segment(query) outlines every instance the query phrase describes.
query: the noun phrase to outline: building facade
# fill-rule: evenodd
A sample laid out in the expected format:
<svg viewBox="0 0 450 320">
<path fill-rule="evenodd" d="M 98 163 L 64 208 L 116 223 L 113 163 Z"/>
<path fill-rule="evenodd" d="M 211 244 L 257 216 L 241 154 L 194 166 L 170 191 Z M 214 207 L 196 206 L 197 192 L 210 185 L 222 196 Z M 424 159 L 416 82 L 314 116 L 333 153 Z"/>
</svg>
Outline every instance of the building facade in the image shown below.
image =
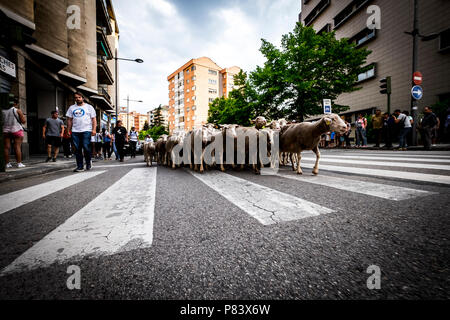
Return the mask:
<svg viewBox="0 0 450 320">
<path fill-rule="evenodd" d="M 167 105 L 162 105 L 161 108 L 161 114 L 162 124 L 165 128 L 166 127 L 168 126 L 169 110 L 169 106 Z M 147 113 L 149 121 L 149 125 L 152 126 L 156 125 L 155 124 L 155 117 L 157 113 L 157 109 L 159 108 L 155 108 Z"/>
<path fill-rule="evenodd" d="M 234 67 L 227 69 L 223 69 L 208 57 L 203 57 L 190 60 L 167 77 L 169 84 L 169 110 L 168 119 L 169 131 L 180 130 L 190 130 L 197 128 L 206 123 L 208 115 L 209 105 L 214 99 L 223 96 L 227 96 L 233 85 L 232 80 L 232 76 L 240 71 L 240 68 Z"/>
<path fill-rule="evenodd" d="M 410 110 L 411 104 L 413 39 L 405 31 L 412 32 L 413 26 L 414 0 L 389 1 L 391 0 L 303 0 L 300 21 L 307 26 L 313 26 L 317 32 L 335 31 L 337 39 L 348 38 L 359 46 L 365 46 L 373 52 L 368 56 L 367 62 L 372 68 L 366 73 L 359 75 L 356 86 L 363 88 L 355 92 L 341 94 L 334 103 L 350 106 L 350 111 L 344 112 L 350 120 L 354 120 L 355 112 L 372 113 L 375 108 L 379 108 L 383 111 L 387 111 L 387 96 L 380 93 L 380 79 L 391 76 L 392 85 L 391 104 L 391 113 L 396 109 Z M 448 18 L 450 11 L 450 2 L 438 0 L 419 1 L 418 15 L 420 35 L 427 35 L 438 33 L 438 37 L 429 41 L 419 41 L 418 48 L 418 62 L 417 71 L 422 73 L 424 94 L 422 99 L 418 101 L 418 111 L 422 112 L 424 106 L 433 104 L 439 101 L 444 101 L 450 98 L 450 36 L 450 25 Z M 371 30 L 367 26 L 367 22 L 373 14 L 372 10 L 367 11 L 372 4 L 380 8 L 380 28 Z"/>
<path fill-rule="evenodd" d="M 119 120 L 123 121 L 123 125 L 129 132 L 133 126 L 134 127 L 136 131 L 142 131 L 144 127 L 146 121 L 150 124 L 149 115 L 147 114 L 141 114 L 135 111 L 131 111 L 133 112 L 125 113 L 119 113 Z"/>
<path fill-rule="evenodd" d="M 97 112 L 97 121 L 100 127 L 110 128 L 115 102 L 115 86 L 119 84 L 115 81 L 114 56 L 118 48 L 119 30 L 111 0 L 62 0 L 58 1 L 32 0 L 13 1 L 9 0 L 0 0 L 0 17 L 1 23 L 0 60 L 5 61 L 10 65 L 9 72 L 0 71 L 0 93 L 13 93 L 19 100 L 20 107 L 27 119 L 28 132 L 24 136 L 23 153 L 25 158 L 32 154 L 45 153 L 46 147 L 42 138 L 42 128 L 51 111 L 57 109 L 63 118 L 69 106 L 74 103 L 73 93 L 79 91 L 83 93 L 87 102 L 93 105 Z"/>
</svg>

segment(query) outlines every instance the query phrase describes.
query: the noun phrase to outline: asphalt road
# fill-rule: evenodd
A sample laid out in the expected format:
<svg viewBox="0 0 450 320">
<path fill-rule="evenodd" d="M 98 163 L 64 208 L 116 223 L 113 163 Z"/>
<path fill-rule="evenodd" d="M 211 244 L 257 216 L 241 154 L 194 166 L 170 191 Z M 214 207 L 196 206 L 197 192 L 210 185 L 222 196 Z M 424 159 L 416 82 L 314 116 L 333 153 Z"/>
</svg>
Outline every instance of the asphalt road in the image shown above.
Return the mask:
<svg viewBox="0 0 450 320">
<path fill-rule="evenodd" d="M 0 286 L 0 299 L 326 299 L 450 299 L 450 240 L 450 152 L 401 152 L 353 151 L 324 151 L 319 176 L 311 176 L 312 153 L 305 153 L 302 181 L 289 167 L 282 167 L 278 175 L 255 175 L 249 170 L 221 173 L 215 170 L 198 175 L 188 169 L 146 168 L 142 156 L 118 166 L 118 161 L 94 162 L 94 168 L 84 180 L 77 182 L 86 173 L 73 173 L 67 170 L 0 184 Z M 67 272 L 70 265 L 79 266 L 81 280 L 80 289 L 68 290 L 67 281 L 70 276 Z M 381 270 L 380 289 L 368 289 L 367 280 L 372 274 L 366 270 L 373 264 Z M 337 172 L 333 167 L 343 168 L 349 172 Z M 364 161 L 383 163 L 378 166 Z M 379 169 L 372 173 L 364 169 Z M 387 160 L 376 158 L 399 158 Z"/>
</svg>

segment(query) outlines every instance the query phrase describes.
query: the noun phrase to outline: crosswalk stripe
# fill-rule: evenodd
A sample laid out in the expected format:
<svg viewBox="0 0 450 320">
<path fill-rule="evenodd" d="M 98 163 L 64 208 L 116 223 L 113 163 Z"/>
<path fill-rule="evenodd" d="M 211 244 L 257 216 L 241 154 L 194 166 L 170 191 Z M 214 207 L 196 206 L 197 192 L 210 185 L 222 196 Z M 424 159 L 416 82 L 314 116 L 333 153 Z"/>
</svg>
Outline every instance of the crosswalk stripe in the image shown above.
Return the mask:
<svg viewBox="0 0 450 320">
<path fill-rule="evenodd" d="M 321 185 L 345 191 L 363 194 L 395 201 L 404 200 L 412 198 L 434 194 L 436 193 L 433 192 L 389 185 L 375 183 L 359 180 L 355 180 L 337 177 L 320 175 L 312 175 L 308 176 L 304 175 L 301 176 L 296 174 L 294 175 L 278 174 L 278 176 L 285 178 L 303 182 Z"/>
<path fill-rule="evenodd" d="M 342 155 L 336 156 L 327 154 L 326 156 L 322 156 L 321 159 L 322 160 L 338 158 L 350 159 L 351 158 L 355 159 L 368 160 L 374 160 L 397 161 L 413 161 L 425 163 L 450 163 L 450 159 L 437 159 L 419 158 L 415 158 L 409 157 L 405 158 L 401 157 L 382 157 L 366 156 L 362 156 L 354 155 L 356 156 L 348 155 Z M 315 156 L 313 156 L 313 157 L 309 155 L 305 157 L 302 156 L 302 159 L 310 158 L 315 160 Z"/>
<path fill-rule="evenodd" d="M 362 153 L 356 152 L 348 152 L 348 155 L 375 156 L 373 157 L 382 156 L 387 156 L 403 158 L 407 158 L 411 156 L 415 156 L 416 157 L 418 156 L 422 158 L 437 158 L 450 159 L 450 155 L 448 153 L 444 154 L 419 154 L 416 152 L 408 152 L 400 151 L 398 152 L 394 152 L 386 153 L 388 152 L 372 153 L 367 152 Z"/>
<path fill-rule="evenodd" d="M 93 168 L 107 168 L 116 167 L 137 166 L 141 166 L 143 167 L 147 165 L 143 162 L 141 163 L 136 163 L 126 164 L 122 164 L 100 165 L 94 165 Z"/>
<path fill-rule="evenodd" d="M 2 271 L 1 275 L 14 272 L 30 270 L 48 266 L 56 262 L 61 263 L 72 258 L 80 258 L 87 255 L 94 256 L 110 255 L 116 253 L 151 246 L 153 238 L 153 227 L 156 185 L 156 177 L 157 169 L 155 167 L 133 169 L 96 198 L 33 246 Z"/>
<path fill-rule="evenodd" d="M 328 157 L 324 157 L 319 160 L 322 162 L 329 162 L 347 164 L 365 165 L 372 166 L 400 167 L 405 168 L 429 169 L 444 170 L 450 170 L 450 165 L 446 165 L 426 164 L 426 165 L 418 163 L 406 163 L 392 162 L 374 161 L 356 160 L 352 160 L 336 158 L 330 159 Z M 302 161 L 315 161 L 315 159 L 308 157 L 302 158 Z"/>
<path fill-rule="evenodd" d="M 260 185 L 251 182 L 219 171 L 214 171 L 201 174 L 192 171 L 188 171 L 195 177 L 222 196 L 257 220 L 264 225 L 269 225 L 285 221 L 290 221 L 333 212 L 333 210 L 288 194 Z"/>
<path fill-rule="evenodd" d="M 2 195 L 0 195 L 0 214 L 4 213 L 41 198 L 58 191 L 79 183 L 103 173 L 107 171 L 93 171 L 89 172 L 79 173 L 62 178 L 61 178 L 37 185 L 29 187 L 13 192 Z"/>
<path fill-rule="evenodd" d="M 365 175 L 381 177 L 385 177 L 409 180 L 424 182 L 431 182 L 445 184 L 450 184 L 450 176 L 439 175 L 433 174 L 427 174 L 414 172 L 398 171 L 375 169 L 364 168 L 356 167 L 342 167 L 324 164 L 319 164 L 319 171 L 320 169 L 338 172 L 348 173 L 360 175 Z M 301 163 L 301 167 L 308 168 L 313 168 L 314 164 L 310 163 L 306 163 L 302 161 Z"/>
</svg>

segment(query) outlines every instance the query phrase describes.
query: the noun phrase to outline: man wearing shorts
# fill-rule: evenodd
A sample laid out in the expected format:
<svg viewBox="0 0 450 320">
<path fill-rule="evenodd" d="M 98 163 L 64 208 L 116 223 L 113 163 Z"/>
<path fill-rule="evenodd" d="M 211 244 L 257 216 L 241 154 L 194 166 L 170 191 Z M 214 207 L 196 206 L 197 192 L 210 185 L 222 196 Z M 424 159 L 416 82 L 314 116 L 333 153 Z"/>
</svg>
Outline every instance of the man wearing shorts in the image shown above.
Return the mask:
<svg viewBox="0 0 450 320">
<path fill-rule="evenodd" d="M 46 163 L 52 159 L 53 162 L 56 162 L 56 160 L 64 133 L 64 124 L 62 120 L 58 118 L 58 111 L 51 111 L 51 118 L 47 119 L 43 128 L 43 138 L 47 146 L 47 152 L 48 158 L 47 156 Z M 54 150 L 54 155 L 52 158 L 52 147 Z"/>
</svg>

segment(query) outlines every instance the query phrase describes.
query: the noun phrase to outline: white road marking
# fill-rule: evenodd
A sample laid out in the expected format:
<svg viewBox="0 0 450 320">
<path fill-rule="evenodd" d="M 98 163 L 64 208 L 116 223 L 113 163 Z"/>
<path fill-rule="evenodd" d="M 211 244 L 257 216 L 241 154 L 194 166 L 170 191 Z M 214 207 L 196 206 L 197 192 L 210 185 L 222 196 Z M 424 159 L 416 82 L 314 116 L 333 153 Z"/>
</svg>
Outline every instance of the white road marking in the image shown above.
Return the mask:
<svg viewBox="0 0 450 320">
<path fill-rule="evenodd" d="M 320 175 L 296 175 L 277 174 L 282 177 L 308 183 L 316 184 L 325 186 L 346 191 L 358 193 L 396 201 L 434 194 L 436 193 L 433 192 L 389 185 L 349 179 L 337 177 Z"/>
<path fill-rule="evenodd" d="M 396 161 L 413 161 L 425 163 L 450 163 L 450 159 L 438 159 L 418 158 L 414 158 L 406 157 L 408 158 L 398 157 L 384 157 L 366 156 L 362 156 L 354 155 L 356 156 L 348 155 L 328 155 L 328 154 L 321 157 L 321 160 L 331 159 L 338 158 L 351 158 L 365 160 L 371 160 L 376 161 L 374 160 Z M 314 159 L 315 161 L 315 156 L 313 157 L 309 155 L 305 157 L 302 156 L 302 160 L 307 158 L 310 159 Z"/>
<path fill-rule="evenodd" d="M 409 163 L 389 162 L 375 161 L 353 160 L 334 158 L 332 159 L 325 156 L 320 158 L 320 161 L 327 162 L 347 164 L 365 165 L 374 166 L 396 167 L 407 168 L 427 169 L 444 170 L 450 170 L 450 165 L 423 164 L 417 163 Z M 302 158 L 302 161 L 315 161 L 315 159 L 308 157 Z"/>
<path fill-rule="evenodd" d="M 387 170 L 377 169 L 373 169 L 353 167 L 343 167 L 323 164 L 319 164 L 319 169 L 327 170 L 331 171 L 349 173 L 361 175 L 365 175 L 381 177 L 385 177 L 401 179 L 418 181 L 423 182 L 431 182 L 445 184 L 450 184 L 450 176 L 431 174 L 418 173 L 414 172 L 398 171 Z M 301 167 L 308 168 L 313 168 L 315 164 L 309 163 L 304 163 L 302 160 Z"/>
<path fill-rule="evenodd" d="M 347 155 L 351 155 L 372 156 L 389 156 L 403 158 L 407 158 L 411 156 L 425 158 L 439 158 L 450 159 L 450 157 L 449 153 L 441 154 L 420 154 L 416 152 L 411 152 L 400 151 L 396 152 L 381 152 L 377 153 L 363 152 L 365 153 L 357 152 L 349 152 L 345 154 Z M 327 154 L 331 155 L 334 153 L 328 153 Z M 311 154 L 313 154 L 312 151 Z"/>
<path fill-rule="evenodd" d="M 121 164 L 111 165 L 95 165 L 91 168 L 106 168 L 115 167 L 132 166 L 140 166 L 145 167 L 146 165 L 146 163 L 144 162 L 140 163 L 136 163 L 126 164 L 125 163 Z"/>
<path fill-rule="evenodd" d="M 156 185 L 156 178 L 157 168 L 133 169 L 96 198 L 33 246 L 2 271 L 1 275 L 16 272 L 31 270 L 48 266 L 56 262 L 61 263 L 70 259 L 79 260 L 85 256 L 94 256 L 111 255 L 117 253 L 151 246 L 153 238 L 153 227 Z"/>
<path fill-rule="evenodd" d="M 286 221 L 290 221 L 333 212 L 333 210 L 288 194 L 230 175 L 216 171 L 213 171 L 201 174 L 192 171 L 188 171 L 195 177 L 235 205 L 256 219 L 264 225 L 268 225 Z"/>
<path fill-rule="evenodd" d="M 41 198 L 53 193 L 61 190 L 106 172 L 107 171 L 92 171 L 88 172 L 78 173 L 44 183 L 30 187 L 25 188 L 17 191 L 1 195 L 0 196 L 0 214 L 4 213 Z"/>
</svg>

